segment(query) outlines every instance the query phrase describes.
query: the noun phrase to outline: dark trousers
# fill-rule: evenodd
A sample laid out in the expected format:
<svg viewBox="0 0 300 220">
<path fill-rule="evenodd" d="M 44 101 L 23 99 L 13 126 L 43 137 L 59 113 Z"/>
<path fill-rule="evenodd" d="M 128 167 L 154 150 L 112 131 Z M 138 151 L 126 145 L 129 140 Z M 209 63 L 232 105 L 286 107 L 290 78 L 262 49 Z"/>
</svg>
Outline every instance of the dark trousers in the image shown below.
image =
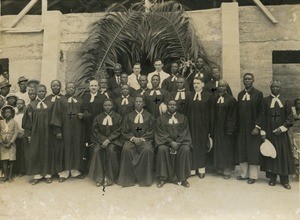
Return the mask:
<svg viewBox="0 0 300 220">
<path fill-rule="evenodd" d="M 280 176 L 280 183 L 283 184 L 287 184 L 289 183 L 289 179 L 288 175 L 279 175 L 278 176 Z M 277 178 L 277 175 L 277 174 L 272 173 L 270 172 L 266 172 L 266 177 L 275 182 Z"/>
</svg>

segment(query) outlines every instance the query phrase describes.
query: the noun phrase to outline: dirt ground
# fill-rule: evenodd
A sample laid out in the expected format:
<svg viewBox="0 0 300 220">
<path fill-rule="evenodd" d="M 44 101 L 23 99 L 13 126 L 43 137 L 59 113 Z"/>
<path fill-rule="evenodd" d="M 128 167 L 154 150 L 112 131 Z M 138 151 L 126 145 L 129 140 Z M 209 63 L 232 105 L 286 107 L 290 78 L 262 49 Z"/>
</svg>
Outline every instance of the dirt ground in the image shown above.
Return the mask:
<svg viewBox="0 0 300 220">
<path fill-rule="evenodd" d="M 51 185 L 43 182 L 33 186 L 29 183 L 30 177 L 15 178 L 14 183 L 5 183 L 0 185 L 0 220 L 13 219 L 57 219 L 61 220 L 78 219 L 220 219 L 224 220 L 239 219 L 284 219 L 291 220 L 300 218 L 299 182 L 291 177 L 292 190 L 286 190 L 279 184 L 274 187 L 270 187 L 262 172 L 259 180 L 251 186 L 244 181 L 236 181 L 237 170 L 230 180 L 225 180 L 220 176 L 213 174 L 207 174 L 206 178 L 191 177 L 189 181 L 191 185 L 189 189 L 169 183 L 160 189 L 156 187 L 156 182 L 150 187 L 141 187 L 137 186 L 125 188 L 115 185 L 104 189 L 101 187 L 97 188 L 93 182 L 87 178 L 83 180 L 69 179 L 63 183 L 59 183 L 56 178 Z"/>
</svg>

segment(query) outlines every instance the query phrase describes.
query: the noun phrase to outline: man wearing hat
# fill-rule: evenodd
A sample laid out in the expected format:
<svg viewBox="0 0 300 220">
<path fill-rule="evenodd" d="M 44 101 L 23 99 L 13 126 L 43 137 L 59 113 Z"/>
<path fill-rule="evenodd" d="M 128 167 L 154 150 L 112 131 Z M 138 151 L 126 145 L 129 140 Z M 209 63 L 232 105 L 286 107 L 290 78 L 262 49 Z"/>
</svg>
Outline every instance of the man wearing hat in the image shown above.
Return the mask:
<svg viewBox="0 0 300 220">
<path fill-rule="evenodd" d="M 23 99 L 25 101 L 25 105 L 29 104 L 30 101 L 27 90 L 27 85 L 28 79 L 24 76 L 22 76 L 18 78 L 18 81 L 19 91 L 14 94 L 20 99 Z"/>
<path fill-rule="evenodd" d="M 3 81 L 5 82 L 1 82 L 0 85 L 0 96 L 5 100 L 7 95 L 11 92 L 10 91 L 11 84 L 7 83 L 9 82 Z"/>
</svg>

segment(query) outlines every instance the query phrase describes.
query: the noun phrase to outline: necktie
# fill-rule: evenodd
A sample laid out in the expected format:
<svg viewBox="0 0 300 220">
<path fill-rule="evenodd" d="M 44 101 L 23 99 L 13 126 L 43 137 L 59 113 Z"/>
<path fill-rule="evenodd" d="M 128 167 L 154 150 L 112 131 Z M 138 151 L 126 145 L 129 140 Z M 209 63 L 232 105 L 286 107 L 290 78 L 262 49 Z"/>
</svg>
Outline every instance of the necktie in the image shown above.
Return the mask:
<svg viewBox="0 0 300 220">
<path fill-rule="evenodd" d="M 275 96 L 272 94 L 270 95 L 273 97 L 271 103 L 270 108 L 274 108 L 275 106 L 276 101 L 281 109 L 282 107 L 283 109 L 283 105 L 280 99 L 279 98 L 280 95 Z"/>
<path fill-rule="evenodd" d="M 155 90 L 157 89 L 153 89 L 150 93 L 150 94 L 148 95 L 153 96 L 154 92 L 155 94 L 156 95 L 161 95 L 161 93 L 159 89 Z"/>
<path fill-rule="evenodd" d="M 185 89 L 181 89 L 183 90 L 178 90 L 176 96 L 175 95 L 175 100 L 179 100 L 181 98 L 183 101 L 185 98 Z"/>
<path fill-rule="evenodd" d="M 144 95 L 144 94 L 146 90 L 142 90 L 142 93 L 141 91 L 140 95 Z"/>
<path fill-rule="evenodd" d="M 177 81 L 177 78 L 174 74 L 173 77 L 171 79 L 172 83 L 174 81 Z"/>
<path fill-rule="evenodd" d="M 176 113 L 172 114 L 171 118 L 169 120 L 169 124 L 178 124 L 178 120 L 175 118 L 175 114 L 177 114 Z"/>
<path fill-rule="evenodd" d="M 128 105 L 129 101 L 128 100 L 129 95 L 125 97 L 125 96 L 122 95 L 122 98 L 121 105 Z"/>
<path fill-rule="evenodd" d="M 47 105 L 43 102 L 45 99 L 40 100 L 42 99 L 36 99 L 40 101 L 39 102 L 37 105 L 37 109 L 42 109 L 47 108 Z"/>
<path fill-rule="evenodd" d="M 95 101 L 94 100 L 97 95 L 97 93 L 94 94 L 90 93 L 91 95 L 90 101 L 91 103 Z"/>
<path fill-rule="evenodd" d="M 194 96 L 194 99 L 192 100 L 196 100 L 196 99 L 200 101 L 201 101 L 201 92 L 196 92 Z"/>
<path fill-rule="evenodd" d="M 216 89 L 218 87 L 219 81 L 216 81 Z"/>
<path fill-rule="evenodd" d="M 113 125 L 111 116 L 109 115 L 107 115 L 103 120 L 102 125 L 107 125 L 112 126 Z"/>
<path fill-rule="evenodd" d="M 60 96 L 60 94 L 56 95 L 53 94 L 53 97 L 51 98 L 51 102 L 55 102 L 57 100 L 55 99 L 60 99 L 61 94 Z"/>
<path fill-rule="evenodd" d="M 246 101 L 244 100 L 249 101 L 250 101 L 250 95 L 247 90 L 242 99 L 242 101 Z"/>
<path fill-rule="evenodd" d="M 120 77 L 117 77 L 117 84 L 120 84 Z"/>
<path fill-rule="evenodd" d="M 224 97 L 222 96 L 220 96 L 217 102 L 218 103 L 224 103 Z"/>
<path fill-rule="evenodd" d="M 68 99 L 68 103 L 77 103 L 78 102 L 75 98 L 71 97 L 69 98 Z"/>
<path fill-rule="evenodd" d="M 140 112 L 136 111 L 137 114 L 134 120 L 135 125 L 136 124 L 140 123 L 141 125 L 143 122 L 143 115 L 142 117 L 143 110 Z"/>
</svg>

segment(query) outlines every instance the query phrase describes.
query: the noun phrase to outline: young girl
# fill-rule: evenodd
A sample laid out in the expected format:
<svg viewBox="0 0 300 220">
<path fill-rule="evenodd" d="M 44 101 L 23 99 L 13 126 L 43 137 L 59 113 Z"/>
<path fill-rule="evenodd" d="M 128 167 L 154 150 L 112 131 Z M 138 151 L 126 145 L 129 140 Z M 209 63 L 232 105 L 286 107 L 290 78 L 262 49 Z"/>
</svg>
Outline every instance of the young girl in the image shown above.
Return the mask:
<svg viewBox="0 0 300 220">
<path fill-rule="evenodd" d="M 7 181 L 7 180 L 12 181 L 12 177 L 13 163 L 16 159 L 16 148 L 15 141 L 17 137 L 18 133 L 18 126 L 15 120 L 13 119 L 15 114 L 15 112 L 14 107 L 6 105 L 8 106 L 4 106 L 1 110 L 1 115 L 4 119 L 0 121 L 0 129 L 1 133 L 0 140 L 0 152 L 1 158 L 0 158 L 3 164 L 4 176 L 1 180 L 0 182 L 3 183 Z"/>
</svg>

